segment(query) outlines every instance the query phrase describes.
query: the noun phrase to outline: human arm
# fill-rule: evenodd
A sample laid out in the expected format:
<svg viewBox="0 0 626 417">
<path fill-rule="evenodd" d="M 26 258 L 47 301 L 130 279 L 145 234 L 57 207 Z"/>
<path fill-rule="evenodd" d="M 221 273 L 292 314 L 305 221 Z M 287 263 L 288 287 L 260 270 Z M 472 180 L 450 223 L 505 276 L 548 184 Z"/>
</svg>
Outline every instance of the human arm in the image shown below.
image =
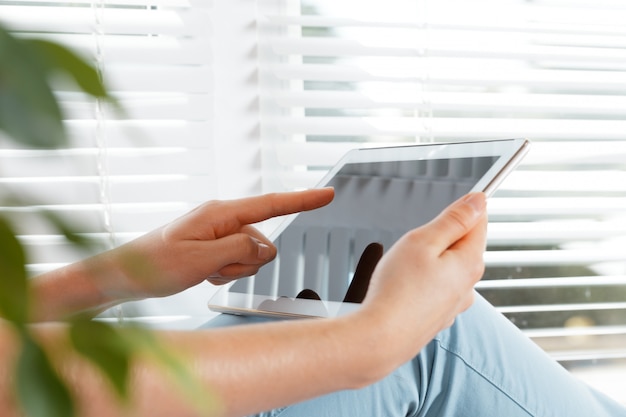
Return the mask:
<svg viewBox="0 0 626 417">
<path fill-rule="evenodd" d="M 221 401 L 223 415 L 242 415 L 292 403 L 338 390 L 361 387 L 378 380 L 415 355 L 438 331 L 451 324 L 455 316 L 471 305 L 474 283 L 481 277 L 486 223 L 484 195 L 476 193 L 470 200 L 462 199 L 429 224 L 405 235 L 383 258 L 376 268 L 362 308 L 350 315 L 334 319 L 291 321 L 199 332 L 158 332 L 157 337 L 172 350 L 186 354 L 191 369 Z M 144 362 L 136 362 L 133 369 L 134 415 L 192 415 L 184 399 L 172 389 L 166 377 Z M 60 359 L 55 362 L 65 377 L 75 389 L 87 416 L 119 415 L 119 411 L 92 368 L 76 357 L 59 355 Z M 63 328 L 47 326 L 39 331 L 44 344 L 50 348 L 61 345 L 65 336 Z M 6 348 L 9 336 L 3 335 L 4 349 L 0 349 L 0 363 L 11 363 L 11 350 Z"/>
<path fill-rule="evenodd" d="M 212 201 L 204 204 L 176 220 L 120 247 L 34 278 L 32 286 L 33 309 L 31 316 L 33 321 L 58 320 L 79 312 L 98 311 L 124 301 L 149 297 L 158 297 L 174 294 L 198 284 L 206 279 L 215 284 L 224 283 L 236 278 L 253 274 L 263 265 L 275 257 L 276 250 L 272 243 L 254 228 L 252 224 L 274 217 L 317 208 L 326 204 L 333 198 L 333 189 L 326 188 L 299 192 L 271 194 L 231 201 Z"/>
</svg>

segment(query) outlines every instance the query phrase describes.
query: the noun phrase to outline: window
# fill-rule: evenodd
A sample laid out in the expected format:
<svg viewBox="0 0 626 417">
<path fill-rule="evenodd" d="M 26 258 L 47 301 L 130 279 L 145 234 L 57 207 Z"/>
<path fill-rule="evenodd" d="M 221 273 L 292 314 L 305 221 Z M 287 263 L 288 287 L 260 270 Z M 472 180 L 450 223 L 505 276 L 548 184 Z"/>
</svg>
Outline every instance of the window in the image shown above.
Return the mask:
<svg viewBox="0 0 626 417">
<path fill-rule="evenodd" d="M 517 137 L 528 137 L 534 145 L 522 166 L 508 179 L 489 203 L 490 223 L 485 277 L 477 289 L 538 343 L 570 369 L 583 371 L 583 364 L 594 363 L 596 368 L 626 373 L 626 199 L 626 58 L 625 6 L 619 1 L 586 1 L 394 0 L 379 2 L 305 0 L 289 2 L 262 2 L 264 15 L 259 28 L 261 131 L 264 143 L 265 183 L 270 190 L 313 186 L 328 168 L 350 147 Z M 609 391 L 618 385 L 602 374 L 603 388 Z"/>
<path fill-rule="evenodd" d="M 184 1 L 159 2 L 158 8 L 143 0 L 118 2 L 94 1 L 54 2 L 0 1 L 0 20 L 18 35 L 26 37 L 44 37 L 61 42 L 92 60 L 126 111 L 122 116 L 59 83 L 56 93 L 65 113 L 70 145 L 67 149 L 43 150 L 22 149 L 4 138 L 0 152 L 0 184 L 33 199 L 36 207 L 2 207 L 21 219 L 20 234 L 31 255 L 29 270 L 34 274 L 62 265 L 84 255 L 76 252 L 36 214 L 37 209 L 47 209 L 69 220 L 79 232 L 97 238 L 101 248 L 115 246 L 170 220 L 206 199 L 214 197 L 217 189 L 212 132 L 213 82 L 211 75 L 211 55 L 210 8 L 192 7 Z"/>
<path fill-rule="evenodd" d="M 104 247 L 124 241 L 168 221 L 204 200 L 313 186 L 340 156 L 351 147 L 515 137 L 527 137 L 534 143 L 531 153 L 491 200 L 487 273 L 477 289 L 564 365 L 626 402 L 610 375 L 626 376 L 626 193 L 626 8 L 621 0 L 389 0 L 382 2 L 315 0 L 230 0 L 207 2 L 129 0 L 59 1 L 0 0 L 0 20 L 22 36 L 48 36 L 73 46 L 93 59 L 128 112 L 123 119 L 59 84 L 58 95 L 67 111 L 72 147 L 51 151 L 24 150 L 0 138 L 0 186 L 25 190 L 47 208 L 78 222 L 81 232 L 98 237 Z M 22 237 L 34 254 L 30 268 L 34 274 L 77 258 L 64 242 L 32 214 L 30 207 L 1 207 L 23 219 Z M 189 304 L 174 298 L 165 310 L 161 302 L 154 313 L 204 312 L 209 289 L 204 287 Z"/>
<path fill-rule="evenodd" d="M 21 221 L 20 235 L 31 255 L 29 271 L 36 274 L 83 257 L 84 253 L 77 253 L 53 230 L 34 213 L 39 209 L 47 209 L 69 219 L 79 232 L 95 237 L 104 248 L 120 244 L 174 219 L 204 201 L 217 198 L 232 198 L 261 193 L 258 129 L 257 90 L 254 81 L 257 62 L 253 52 L 257 42 L 255 1 L 251 0 L 221 2 L 195 2 L 187 0 L 87 0 L 59 1 L 0 0 L 0 21 L 18 35 L 43 37 L 59 41 L 92 60 L 126 111 L 121 116 L 59 83 L 57 93 L 65 111 L 70 139 L 69 148 L 47 151 L 20 148 L 0 135 L 0 201 L 6 189 L 32 196 L 35 206 L 11 207 L 1 201 L 0 210 L 12 213 Z M 144 314 L 207 315 L 206 302 L 214 289 L 207 283 L 177 296 L 124 305 L 124 315 Z"/>
</svg>

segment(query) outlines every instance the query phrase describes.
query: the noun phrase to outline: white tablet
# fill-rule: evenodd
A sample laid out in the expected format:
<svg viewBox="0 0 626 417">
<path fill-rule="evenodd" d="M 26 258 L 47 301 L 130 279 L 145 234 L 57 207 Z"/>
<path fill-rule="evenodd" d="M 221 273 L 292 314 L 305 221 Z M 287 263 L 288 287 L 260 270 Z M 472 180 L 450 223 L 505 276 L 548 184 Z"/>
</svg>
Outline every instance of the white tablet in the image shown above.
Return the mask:
<svg viewBox="0 0 626 417">
<path fill-rule="evenodd" d="M 290 318 L 309 317 L 333 317 L 357 309 L 367 287 L 369 273 L 382 253 L 407 231 L 428 222 L 452 202 L 471 191 L 482 191 L 490 195 L 527 152 L 530 143 L 524 139 L 450 143 L 434 143 L 397 147 L 357 149 L 348 152 L 326 175 L 318 186 L 333 186 L 335 190 L 334 200 L 323 208 L 290 216 L 270 237 L 279 250 L 276 259 L 259 270 L 255 276 L 238 280 L 229 286 L 219 289 L 209 302 L 209 308 L 213 311 L 236 314 Z"/>
</svg>

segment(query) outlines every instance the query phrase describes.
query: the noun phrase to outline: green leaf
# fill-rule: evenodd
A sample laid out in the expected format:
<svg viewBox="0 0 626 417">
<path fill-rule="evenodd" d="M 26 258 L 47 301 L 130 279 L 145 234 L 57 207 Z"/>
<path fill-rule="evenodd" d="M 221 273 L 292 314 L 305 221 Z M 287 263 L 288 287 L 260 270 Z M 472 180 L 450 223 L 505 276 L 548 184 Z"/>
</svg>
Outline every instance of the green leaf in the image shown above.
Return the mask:
<svg viewBox="0 0 626 417">
<path fill-rule="evenodd" d="M 128 400 L 128 380 L 131 358 L 133 352 L 132 348 L 121 334 L 120 329 L 102 322 L 81 319 L 72 323 L 70 330 L 70 338 L 76 350 L 98 367 L 111 383 L 120 399 Z"/>
<path fill-rule="evenodd" d="M 70 242 L 80 249 L 104 251 L 106 249 L 103 244 L 98 247 L 98 241 L 83 234 L 78 233 L 75 226 L 71 221 L 66 220 L 53 211 L 41 209 L 36 212 L 45 219 Z M 11 190 L 6 190 L 0 200 L 0 204 L 10 207 L 31 207 L 42 206 L 42 203 L 33 199 L 11 192 Z"/>
<path fill-rule="evenodd" d="M 25 42 L 32 46 L 39 54 L 45 58 L 51 72 L 55 71 L 68 76 L 86 93 L 94 97 L 106 99 L 110 99 L 105 87 L 98 73 L 97 69 L 71 50 L 59 44 L 45 40 L 39 39 L 32 39 Z"/>
<path fill-rule="evenodd" d="M 17 325 L 18 327 L 22 327 L 27 320 L 28 310 L 28 280 L 25 267 L 26 261 L 26 256 L 22 246 L 10 224 L 5 218 L 0 216 L 0 312 L 3 317 Z"/>
<path fill-rule="evenodd" d="M 75 413 L 72 398 L 67 388 L 54 370 L 45 354 L 41 349 L 30 337 L 24 336 L 21 354 L 18 361 L 16 382 L 17 394 L 21 405 L 28 417 L 74 417 Z"/>
<path fill-rule="evenodd" d="M 66 144 L 66 136 L 60 108 L 54 95 L 48 83 L 47 74 L 48 63 L 41 57 L 33 45 L 14 37 L 0 26 L 0 129 L 4 131 L 14 139 L 28 146 L 44 148 L 59 147 Z"/>
</svg>

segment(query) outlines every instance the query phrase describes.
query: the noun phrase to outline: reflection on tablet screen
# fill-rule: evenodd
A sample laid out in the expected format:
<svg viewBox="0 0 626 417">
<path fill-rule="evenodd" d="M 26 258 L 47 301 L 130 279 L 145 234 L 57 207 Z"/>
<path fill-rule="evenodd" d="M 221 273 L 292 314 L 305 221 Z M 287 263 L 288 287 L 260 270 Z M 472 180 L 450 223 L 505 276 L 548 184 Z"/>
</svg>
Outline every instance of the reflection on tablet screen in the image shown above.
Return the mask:
<svg viewBox="0 0 626 417">
<path fill-rule="evenodd" d="M 404 233 L 431 220 L 453 201 L 470 191 L 478 181 L 492 166 L 497 156 L 481 156 L 464 158 L 354 163 L 345 164 L 326 185 L 335 187 L 335 198 L 331 204 L 320 209 L 299 214 L 285 229 L 275 243 L 279 252 L 275 261 L 263 267 L 255 277 L 239 280 L 231 287 L 230 292 L 293 298 L 304 289 L 314 290 L 322 300 L 343 301 L 360 256 L 370 243 L 377 242 L 387 249 Z"/>
</svg>

